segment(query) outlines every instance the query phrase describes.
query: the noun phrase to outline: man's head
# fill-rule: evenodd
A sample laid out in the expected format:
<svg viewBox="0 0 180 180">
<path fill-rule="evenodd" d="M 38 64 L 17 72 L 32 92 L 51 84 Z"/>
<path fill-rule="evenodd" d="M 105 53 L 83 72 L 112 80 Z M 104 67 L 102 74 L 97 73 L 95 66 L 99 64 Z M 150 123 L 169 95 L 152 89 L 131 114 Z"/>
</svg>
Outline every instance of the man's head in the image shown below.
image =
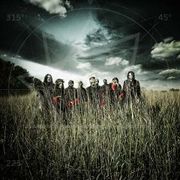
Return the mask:
<svg viewBox="0 0 180 180">
<path fill-rule="evenodd" d="M 74 81 L 72 80 L 71 79 L 68 83 L 69 87 L 73 87 L 74 85 Z"/>
<path fill-rule="evenodd" d="M 89 78 L 90 86 L 95 87 L 96 87 L 96 78 L 95 77 L 91 77 Z"/>
<path fill-rule="evenodd" d="M 134 80 L 135 78 L 135 73 L 133 71 L 129 71 L 127 75 L 127 78 L 130 80 Z"/>
<path fill-rule="evenodd" d="M 64 86 L 64 80 L 62 79 L 57 79 L 55 83 L 56 83 L 56 87 L 59 88 L 63 88 Z"/>
<path fill-rule="evenodd" d="M 51 75 L 50 74 L 46 74 L 44 78 L 44 83 L 53 83 L 53 80 Z"/>
<path fill-rule="evenodd" d="M 99 79 L 96 79 L 96 86 L 99 86 Z"/>
<path fill-rule="evenodd" d="M 116 77 L 115 76 L 112 80 L 113 85 L 114 84 L 118 84 L 119 83 L 119 79 Z"/>
<path fill-rule="evenodd" d="M 79 88 L 83 87 L 83 82 L 81 81 L 78 82 L 78 86 Z"/>
<path fill-rule="evenodd" d="M 105 85 L 107 85 L 107 79 L 103 79 L 104 86 Z"/>
</svg>

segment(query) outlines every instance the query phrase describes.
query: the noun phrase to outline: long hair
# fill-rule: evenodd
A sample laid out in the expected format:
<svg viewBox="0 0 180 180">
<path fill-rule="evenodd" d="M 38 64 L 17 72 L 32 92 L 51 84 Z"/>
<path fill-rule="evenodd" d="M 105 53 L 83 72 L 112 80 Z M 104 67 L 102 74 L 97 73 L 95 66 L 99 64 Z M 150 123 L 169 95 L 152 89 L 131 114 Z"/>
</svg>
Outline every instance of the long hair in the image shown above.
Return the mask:
<svg viewBox="0 0 180 180">
<path fill-rule="evenodd" d="M 51 74 L 46 74 L 44 78 L 44 83 L 47 84 L 53 84 L 53 79 Z M 51 82 L 47 82 L 47 77 L 50 76 L 51 80 Z"/>
<path fill-rule="evenodd" d="M 135 73 L 133 71 L 129 71 L 127 74 L 127 79 L 129 79 L 129 74 L 131 73 L 133 77 L 133 80 L 135 80 Z"/>
</svg>

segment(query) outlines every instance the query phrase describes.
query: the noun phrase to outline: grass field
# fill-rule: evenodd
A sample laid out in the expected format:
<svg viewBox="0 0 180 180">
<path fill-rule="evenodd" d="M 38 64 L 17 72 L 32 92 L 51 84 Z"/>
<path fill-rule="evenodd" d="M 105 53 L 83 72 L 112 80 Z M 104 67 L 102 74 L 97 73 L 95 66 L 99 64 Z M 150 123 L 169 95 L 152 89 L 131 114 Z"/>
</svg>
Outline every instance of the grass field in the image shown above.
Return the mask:
<svg viewBox="0 0 180 180">
<path fill-rule="evenodd" d="M 16 97 L 0 97 L 0 103 L 1 137 L 0 136 L 1 148 L 1 163 L 2 177 L 6 179 L 14 177 L 16 179 L 107 179 L 176 179 L 180 178 L 180 92 L 170 92 L 144 91 L 144 102 L 138 106 L 126 108 L 118 107 L 114 109 L 99 109 L 101 110 L 90 109 L 84 106 L 84 113 L 75 112 L 71 119 L 66 126 L 61 117 L 55 113 L 47 114 L 39 110 L 35 92 L 27 95 Z"/>
</svg>

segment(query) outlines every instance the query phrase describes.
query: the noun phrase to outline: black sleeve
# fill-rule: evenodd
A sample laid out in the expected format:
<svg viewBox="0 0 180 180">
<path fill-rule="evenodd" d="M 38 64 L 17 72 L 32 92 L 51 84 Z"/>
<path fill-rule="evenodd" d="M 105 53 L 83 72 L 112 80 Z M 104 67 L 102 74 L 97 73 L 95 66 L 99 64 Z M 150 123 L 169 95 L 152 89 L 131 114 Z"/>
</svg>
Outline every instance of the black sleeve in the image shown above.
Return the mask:
<svg viewBox="0 0 180 180">
<path fill-rule="evenodd" d="M 141 90 L 139 81 L 137 81 L 137 96 L 140 97 L 141 95 Z"/>
<path fill-rule="evenodd" d="M 75 99 L 78 98 L 78 95 L 76 87 L 75 90 Z"/>
<path fill-rule="evenodd" d="M 125 94 L 127 90 L 126 85 L 126 81 L 124 81 L 123 86 L 123 91 Z"/>
<path fill-rule="evenodd" d="M 85 88 L 84 91 L 84 99 L 86 103 L 88 100 L 87 92 Z"/>
</svg>

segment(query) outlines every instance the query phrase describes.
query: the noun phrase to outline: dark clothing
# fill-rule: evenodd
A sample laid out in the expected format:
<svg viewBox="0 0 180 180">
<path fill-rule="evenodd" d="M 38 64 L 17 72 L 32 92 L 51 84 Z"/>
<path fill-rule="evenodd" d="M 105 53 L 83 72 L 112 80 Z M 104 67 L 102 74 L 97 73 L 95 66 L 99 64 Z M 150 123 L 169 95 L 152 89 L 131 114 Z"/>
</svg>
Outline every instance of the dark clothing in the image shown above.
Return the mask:
<svg viewBox="0 0 180 180">
<path fill-rule="evenodd" d="M 90 86 L 85 90 L 87 90 L 88 100 L 90 103 L 90 104 L 94 106 L 95 105 L 96 106 L 100 105 L 100 86 L 94 87 Z"/>
<path fill-rule="evenodd" d="M 79 99 L 80 103 L 83 102 L 87 102 L 88 100 L 86 89 L 82 87 L 78 88 L 77 89 L 77 98 Z"/>
<path fill-rule="evenodd" d="M 53 96 L 54 88 L 54 84 L 52 83 L 43 83 L 43 91 L 44 95 L 48 97 L 52 97 Z"/>
<path fill-rule="evenodd" d="M 56 108 L 56 109 L 59 113 L 62 112 L 64 113 L 65 111 L 65 101 L 64 103 L 65 99 L 65 92 L 64 88 L 60 88 L 56 87 L 55 88 L 53 95 L 53 103 Z"/>
<path fill-rule="evenodd" d="M 38 93 L 38 96 L 41 102 L 43 108 L 48 111 L 51 110 L 52 110 L 52 100 L 53 94 L 54 84 L 52 83 L 42 83 L 40 87 L 39 85 L 39 89 L 37 89 Z"/>
<path fill-rule="evenodd" d="M 67 107 L 69 107 L 69 108 L 74 106 L 75 104 L 76 106 L 77 100 L 77 89 L 73 87 L 70 87 L 70 86 L 66 88 L 65 91 L 65 102 Z"/>
<path fill-rule="evenodd" d="M 101 86 L 101 92 L 106 95 L 109 95 L 110 91 L 110 85 L 109 84 L 105 84 Z"/>
<path fill-rule="evenodd" d="M 120 97 L 122 92 L 122 88 L 120 84 L 115 84 L 111 83 L 109 84 L 110 92 L 110 98 L 111 104 L 115 104 L 115 103 L 119 102 Z"/>
<path fill-rule="evenodd" d="M 66 89 L 62 88 L 55 87 L 55 89 L 53 95 L 54 96 L 60 96 L 63 100 L 65 97 L 65 90 Z"/>
<path fill-rule="evenodd" d="M 124 95 L 124 101 L 127 102 L 134 101 L 136 99 L 141 97 L 141 94 L 140 85 L 139 81 L 138 81 L 134 79 L 134 80 L 131 81 L 129 80 L 124 81 L 123 89 Z"/>
<path fill-rule="evenodd" d="M 101 86 L 101 97 L 100 95 L 101 99 L 100 103 L 101 107 L 102 107 L 106 105 L 109 105 L 110 103 L 110 85 L 108 84 L 103 84 L 105 85 Z"/>
<path fill-rule="evenodd" d="M 81 87 L 80 87 L 78 88 L 77 89 L 77 97 L 79 101 L 78 110 L 78 112 L 82 115 L 83 115 L 86 109 L 86 102 L 88 102 L 88 98 L 87 93 L 85 88 Z"/>
<path fill-rule="evenodd" d="M 74 111 L 77 104 L 79 104 L 79 102 L 77 98 L 77 89 L 73 87 L 70 86 L 66 88 L 65 91 L 65 119 L 66 123 L 70 122 L 73 116 Z"/>
</svg>

